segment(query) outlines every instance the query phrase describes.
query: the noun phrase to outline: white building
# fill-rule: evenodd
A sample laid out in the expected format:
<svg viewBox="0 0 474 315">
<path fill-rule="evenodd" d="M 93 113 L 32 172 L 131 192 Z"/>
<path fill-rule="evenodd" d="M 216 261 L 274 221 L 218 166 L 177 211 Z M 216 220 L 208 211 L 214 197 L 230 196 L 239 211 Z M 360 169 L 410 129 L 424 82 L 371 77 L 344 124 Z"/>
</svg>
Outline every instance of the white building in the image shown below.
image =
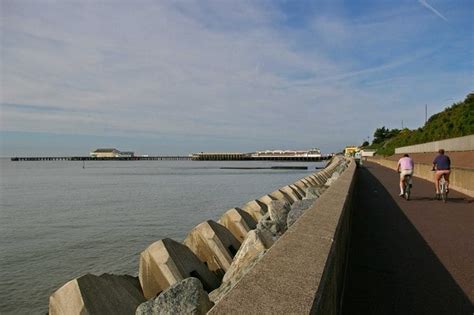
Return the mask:
<svg viewBox="0 0 474 315">
<path fill-rule="evenodd" d="M 132 157 L 134 156 L 134 152 L 122 152 L 114 148 L 100 148 L 90 152 L 90 156 L 94 158 L 108 158 L 127 157 Z"/>
<path fill-rule="evenodd" d="M 257 151 L 251 155 L 253 156 L 251 157 L 321 157 L 321 151 L 316 148 L 312 148 L 314 149 L 306 150 L 269 150 Z"/>
</svg>

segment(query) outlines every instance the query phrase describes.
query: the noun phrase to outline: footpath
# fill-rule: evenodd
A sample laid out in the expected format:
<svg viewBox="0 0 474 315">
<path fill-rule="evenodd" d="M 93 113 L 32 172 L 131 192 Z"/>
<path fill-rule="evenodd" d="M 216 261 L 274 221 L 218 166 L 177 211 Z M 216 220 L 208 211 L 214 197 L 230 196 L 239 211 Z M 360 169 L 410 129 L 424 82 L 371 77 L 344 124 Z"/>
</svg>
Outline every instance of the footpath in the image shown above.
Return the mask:
<svg viewBox="0 0 474 315">
<path fill-rule="evenodd" d="M 434 184 L 425 180 L 414 178 L 411 199 L 407 201 L 399 197 L 399 175 L 394 171 L 374 163 L 366 163 L 356 171 L 355 200 L 353 215 L 348 267 L 342 306 L 342 314 L 474 314 L 474 199 L 450 189 L 447 204 L 434 199 Z"/>
</svg>

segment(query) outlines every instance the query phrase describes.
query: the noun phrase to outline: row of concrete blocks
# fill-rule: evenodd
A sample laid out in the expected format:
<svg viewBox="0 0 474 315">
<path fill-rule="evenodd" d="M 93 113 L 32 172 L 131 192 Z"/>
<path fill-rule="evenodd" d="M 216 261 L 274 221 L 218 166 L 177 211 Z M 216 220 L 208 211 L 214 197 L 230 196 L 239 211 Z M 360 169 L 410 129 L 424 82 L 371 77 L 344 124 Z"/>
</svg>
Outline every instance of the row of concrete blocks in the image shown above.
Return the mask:
<svg viewBox="0 0 474 315">
<path fill-rule="evenodd" d="M 224 213 L 218 221 L 209 220 L 201 223 L 193 228 L 182 243 L 177 242 L 169 238 L 157 241 L 144 250 L 140 255 L 139 276 L 139 285 L 130 281 L 130 288 L 123 286 L 129 296 L 131 291 L 141 288 L 143 299 L 135 297 L 129 301 L 136 305 L 146 300 L 153 298 L 172 285 L 188 277 L 198 278 L 206 291 L 210 292 L 219 287 L 225 273 L 231 265 L 234 257 L 248 233 L 256 227 L 257 223 L 267 212 L 272 201 L 279 200 L 285 201 L 291 204 L 304 198 L 308 188 L 316 186 L 323 186 L 332 175 L 338 166 L 340 161 L 336 159 L 323 170 L 301 179 L 296 182 L 247 203 L 240 208 L 233 208 Z M 94 299 L 84 297 L 84 288 L 81 288 L 81 277 L 67 283 L 51 295 L 49 306 L 50 314 L 76 314 L 84 312 L 91 313 L 91 309 L 98 309 L 97 305 L 87 305 L 94 303 Z M 94 295 L 98 294 L 90 285 L 87 289 Z M 82 277 L 96 277 L 90 274 Z M 106 294 L 104 289 L 99 294 Z M 121 289 L 116 287 L 115 291 Z"/>
</svg>

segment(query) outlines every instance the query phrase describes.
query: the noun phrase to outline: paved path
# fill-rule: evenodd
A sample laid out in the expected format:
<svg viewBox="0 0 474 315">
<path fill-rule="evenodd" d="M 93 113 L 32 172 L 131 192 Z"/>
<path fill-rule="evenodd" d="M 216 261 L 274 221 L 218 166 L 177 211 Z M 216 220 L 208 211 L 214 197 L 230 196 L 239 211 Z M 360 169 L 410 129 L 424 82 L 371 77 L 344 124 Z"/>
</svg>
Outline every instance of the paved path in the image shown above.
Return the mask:
<svg viewBox="0 0 474 315">
<path fill-rule="evenodd" d="M 471 198 L 451 190 L 447 204 L 433 199 L 434 187 L 432 183 L 415 177 L 412 192 L 412 200 L 407 201 L 398 197 L 398 174 L 394 171 L 373 163 L 368 163 L 357 171 L 355 191 L 356 202 L 353 215 L 353 221 L 348 272 L 342 308 L 344 314 L 474 314 L 474 203 Z"/>
</svg>

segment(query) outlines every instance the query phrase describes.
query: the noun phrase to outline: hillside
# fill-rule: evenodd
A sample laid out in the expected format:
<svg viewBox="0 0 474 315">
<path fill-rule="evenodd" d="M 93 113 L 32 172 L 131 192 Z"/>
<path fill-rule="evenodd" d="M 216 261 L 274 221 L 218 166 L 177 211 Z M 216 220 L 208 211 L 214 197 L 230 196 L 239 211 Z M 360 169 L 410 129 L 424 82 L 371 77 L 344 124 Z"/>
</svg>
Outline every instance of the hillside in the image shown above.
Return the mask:
<svg viewBox="0 0 474 315">
<path fill-rule="evenodd" d="M 456 103 L 448 107 L 443 112 L 432 115 L 423 127 L 413 130 L 405 129 L 401 130 L 395 129 L 390 130 L 383 127 L 376 130 L 374 134 L 374 142 L 367 148 L 377 149 L 377 154 L 382 155 L 390 155 L 394 154 L 395 148 L 410 145 L 446 139 L 474 134 L 474 93 L 470 93 L 463 102 Z"/>
</svg>

